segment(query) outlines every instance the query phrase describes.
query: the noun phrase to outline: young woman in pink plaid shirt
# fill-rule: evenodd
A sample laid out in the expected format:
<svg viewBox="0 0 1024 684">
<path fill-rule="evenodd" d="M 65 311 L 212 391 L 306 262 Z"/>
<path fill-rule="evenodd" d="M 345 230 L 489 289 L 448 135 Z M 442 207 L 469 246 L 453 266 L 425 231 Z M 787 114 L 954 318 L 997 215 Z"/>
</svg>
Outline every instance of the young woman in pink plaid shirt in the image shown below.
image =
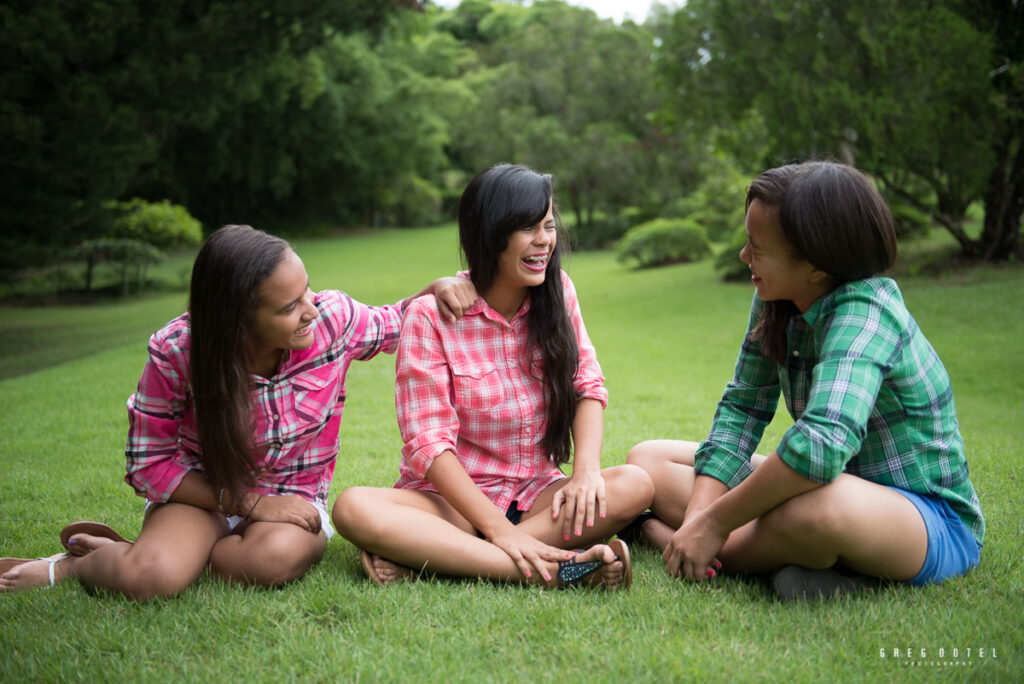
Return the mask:
<svg viewBox="0 0 1024 684">
<path fill-rule="evenodd" d="M 269 587 L 300 577 L 320 558 L 332 531 L 325 506 L 339 446 L 339 425 L 345 397 L 344 379 L 351 360 L 364 360 L 396 348 L 405 300 L 395 305 L 370 308 L 335 290 L 312 292 L 303 263 L 286 242 L 246 226 L 226 226 L 210 236 L 199 252 L 192 273 L 189 311 L 151 336 L 148 359 L 137 389 L 128 402 L 127 481 L 148 504 L 139 538 L 132 545 L 104 524 L 80 522 L 65 527 L 60 539 L 69 552 L 36 561 L 1 559 L 0 592 L 24 589 L 76 576 L 87 587 L 102 587 L 138 600 L 176 594 L 192 584 L 207 567 L 222 579 Z M 470 283 L 444 277 L 418 294 L 435 293 L 441 316 L 457 317 L 477 298 Z"/>
<path fill-rule="evenodd" d="M 606 392 L 594 349 L 586 332 L 573 285 L 560 266 L 557 216 L 553 208 L 551 178 L 521 166 L 499 165 L 477 175 L 459 201 L 460 242 L 469 267 L 468 277 L 482 296 L 456 323 L 441 319 L 429 297 L 412 302 L 406 314 L 397 357 L 396 403 L 403 442 L 401 476 L 392 489 L 358 487 L 344 490 L 335 503 L 332 517 L 340 532 L 362 550 L 363 567 L 374 582 L 386 583 L 412 577 L 412 568 L 439 574 L 561 586 L 581 583 L 626 589 L 632 579 L 628 550 L 621 540 L 600 544 L 646 507 L 653 498 L 653 483 L 643 470 L 629 465 L 601 470 L 600 460 Z M 572 456 L 572 476 L 564 476 L 558 467 Z"/>
</svg>

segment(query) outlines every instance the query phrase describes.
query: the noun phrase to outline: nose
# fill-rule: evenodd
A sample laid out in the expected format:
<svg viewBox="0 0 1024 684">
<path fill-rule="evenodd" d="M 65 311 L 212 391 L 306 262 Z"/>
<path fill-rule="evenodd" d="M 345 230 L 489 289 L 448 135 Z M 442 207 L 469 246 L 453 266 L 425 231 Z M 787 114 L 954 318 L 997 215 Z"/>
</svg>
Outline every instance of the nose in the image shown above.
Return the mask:
<svg viewBox="0 0 1024 684">
<path fill-rule="evenodd" d="M 554 231 L 547 230 L 542 226 L 538 226 L 533 232 L 533 243 L 537 245 L 547 245 L 551 243 L 554 237 Z"/>
<path fill-rule="evenodd" d="M 317 317 L 318 313 L 315 304 L 315 295 L 312 290 L 308 290 L 303 300 L 305 305 L 305 310 L 302 316 L 304 320 L 311 320 Z"/>
<path fill-rule="evenodd" d="M 744 246 L 739 253 L 739 257 L 741 261 L 749 265 L 751 263 L 749 258 L 750 246 L 748 241 Z"/>
</svg>

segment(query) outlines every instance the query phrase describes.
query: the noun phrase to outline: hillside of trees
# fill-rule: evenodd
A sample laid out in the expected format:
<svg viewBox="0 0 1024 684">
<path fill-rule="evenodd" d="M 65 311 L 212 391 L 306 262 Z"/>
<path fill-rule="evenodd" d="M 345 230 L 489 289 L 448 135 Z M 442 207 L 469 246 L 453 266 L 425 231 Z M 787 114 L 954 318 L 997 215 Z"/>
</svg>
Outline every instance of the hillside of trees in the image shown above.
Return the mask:
<svg viewBox="0 0 1024 684">
<path fill-rule="evenodd" d="M 11 280 L 21 270 L 66 258 L 69 249 L 110 235 L 114 208 L 134 198 L 181 205 L 209 231 L 224 223 L 245 223 L 293 235 L 310 226 L 364 227 L 422 225 L 453 219 L 453 205 L 469 177 L 498 161 L 523 162 L 554 175 L 562 215 L 581 246 L 608 246 L 630 227 L 655 218 L 698 218 L 712 241 L 728 241 L 742 215 L 743 181 L 765 167 L 811 157 L 847 160 L 872 174 L 894 208 L 909 210 L 952 233 L 966 257 L 995 261 L 1019 258 L 1024 188 L 1024 3 L 1008 0 L 803 1 L 793 0 L 690 0 L 678 11 L 656 6 L 644 24 L 612 22 L 559 0 L 522 3 L 466 0 L 451 11 L 413 0 L 366 3 L 358 0 L 165 0 L 150 4 L 132 0 L 18 0 L 0 5 L 2 68 L 0 107 L 0 280 Z M 964 230 L 970 205 L 984 207 L 981 231 Z"/>
</svg>

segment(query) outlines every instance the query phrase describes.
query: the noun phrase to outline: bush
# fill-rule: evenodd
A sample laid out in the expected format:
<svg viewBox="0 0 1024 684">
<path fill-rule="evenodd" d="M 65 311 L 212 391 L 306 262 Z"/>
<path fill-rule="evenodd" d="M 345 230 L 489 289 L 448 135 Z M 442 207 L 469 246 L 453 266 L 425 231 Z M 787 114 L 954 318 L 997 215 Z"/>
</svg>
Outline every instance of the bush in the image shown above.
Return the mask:
<svg viewBox="0 0 1024 684">
<path fill-rule="evenodd" d="M 623 263 L 633 261 L 639 269 L 678 263 L 697 261 L 707 256 L 711 252 L 704 228 L 690 219 L 669 219 L 661 218 L 644 223 L 629 230 L 619 242 L 617 248 L 617 260 Z"/>
<path fill-rule="evenodd" d="M 723 281 L 741 281 L 749 279 L 750 273 L 748 265 L 739 259 L 739 253 L 746 244 L 747 238 L 745 227 L 741 225 L 735 229 L 728 242 L 719 249 L 715 259 L 715 271 Z"/>
<path fill-rule="evenodd" d="M 899 239 L 912 238 L 926 235 L 932 224 L 930 217 L 917 209 L 906 204 L 890 204 L 890 209 L 894 220 L 896 233 Z"/>
<path fill-rule="evenodd" d="M 189 214 L 185 208 L 165 200 L 157 203 L 152 203 L 136 198 L 128 202 L 108 202 L 107 207 L 113 214 L 111 226 L 105 237 L 114 239 L 133 240 L 149 244 L 159 249 L 165 249 L 198 245 L 202 239 L 202 227 L 200 222 Z"/>
</svg>

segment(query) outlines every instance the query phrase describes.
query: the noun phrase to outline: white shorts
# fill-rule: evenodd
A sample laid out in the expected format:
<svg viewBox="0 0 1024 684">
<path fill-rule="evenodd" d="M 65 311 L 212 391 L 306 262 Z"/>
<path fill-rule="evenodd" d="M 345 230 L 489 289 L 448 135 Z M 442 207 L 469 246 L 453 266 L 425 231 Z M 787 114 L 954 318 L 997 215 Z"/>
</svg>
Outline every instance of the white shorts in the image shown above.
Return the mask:
<svg viewBox="0 0 1024 684">
<path fill-rule="evenodd" d="M 310 502 L 319 514 L 321 522 L 321 529 L 328 541 L 336 534 L 332 524 L 330 515 L 327 510 L 326 505 L 316 502 Z M 241 523 L 246 519 L 242 516 L 230 515 L 226 517 L 229 533 L 231 533 Z M 146 500 L 144 511 L 148 511 L 155 502 Z M 271 493 L 264 496 L 274 496 Z"/>
</svg>

